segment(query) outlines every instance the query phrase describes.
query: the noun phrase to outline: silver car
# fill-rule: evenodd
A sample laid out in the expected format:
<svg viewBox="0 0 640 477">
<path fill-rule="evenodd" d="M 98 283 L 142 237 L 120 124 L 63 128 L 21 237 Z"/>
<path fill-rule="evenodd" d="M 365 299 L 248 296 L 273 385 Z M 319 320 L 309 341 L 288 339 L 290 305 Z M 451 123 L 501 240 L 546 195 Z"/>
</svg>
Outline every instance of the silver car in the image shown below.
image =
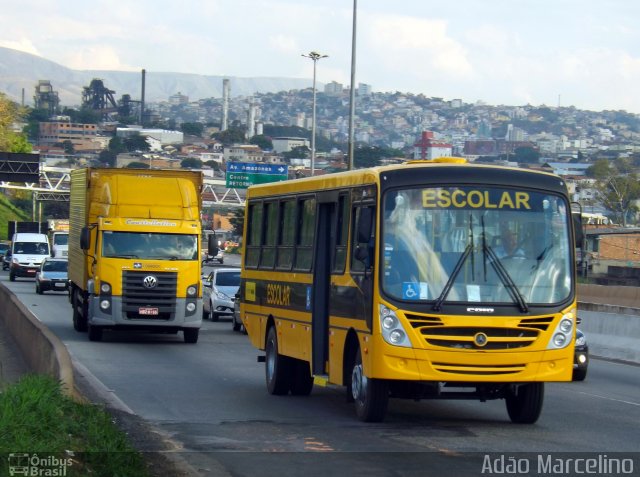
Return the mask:
<svg viewBox="0 0 640 477">
<path fill-rule="evenodd" d="M 37 294 L 42 294 L 46 291 L 61 291 L 68 292 L 69 287 L 68 276 L 68 263 L 67 259 L 55 258 L 45 258 L 42 262 L 35 276 L 35 289 Z"/>
<path fill-rule="evenodd" d="M 234 311 L 234 303 L 233 299 L 239 288 L 240 284 L 240 268 L 216 268 L 209 275 L 203 278 L 203 319 L 208 317 L 213 321 L 217 321 L 221 315 L 227 315 L 232 316 Z"/>
</svg>

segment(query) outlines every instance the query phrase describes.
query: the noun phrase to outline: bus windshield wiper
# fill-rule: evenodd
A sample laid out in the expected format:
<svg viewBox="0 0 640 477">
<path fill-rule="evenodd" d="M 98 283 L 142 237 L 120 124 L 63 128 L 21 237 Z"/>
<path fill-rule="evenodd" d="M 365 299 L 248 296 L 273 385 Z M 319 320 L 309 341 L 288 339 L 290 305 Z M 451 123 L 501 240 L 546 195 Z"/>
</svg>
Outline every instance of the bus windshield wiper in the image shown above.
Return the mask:
<svg viewBox="0 0 640 477">
<path fill-rule="evenodd" d="M 517 303 L 521 311 L 524 313 L 528 312 L 528 307 L 520 291 L 500 260 L 491 247 L 484 242 L 483 245 L 483 252 L 489 257 L 491 265 L 492 265 L 500 279 L 505 286 L 509 294 L 515 303 Z"/>
<path fill-rule="evenodd" d="M 433 307 L 433 311 L 440 311 L 442 304 L 446 298 L 450 291 L 452 287 L 455 280 L 459 274 L 462 267 L 473 249 L 473 248 L 470 242 L 465 249 L 463 254 L 456 264 L 449 278 L 444 287 L 442 292 L 435 302 Z"/>
<path fill-rule="evenodd" d="M 135 258 L 139 258 L 138 255 L 134 254 L 115 254 L 113 255 L 105 255 L 105 258 L 118 258 L 122 259 Z"/>
</svg>

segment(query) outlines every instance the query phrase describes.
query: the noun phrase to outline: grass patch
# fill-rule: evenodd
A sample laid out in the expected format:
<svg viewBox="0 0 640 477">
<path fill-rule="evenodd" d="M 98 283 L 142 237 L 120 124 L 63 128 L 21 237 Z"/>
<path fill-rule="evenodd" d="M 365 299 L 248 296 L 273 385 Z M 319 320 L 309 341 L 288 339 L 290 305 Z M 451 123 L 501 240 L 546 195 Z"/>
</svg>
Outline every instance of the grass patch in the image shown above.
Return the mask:
<svg viewBox="0 0 640 477">
<path fill-rule="evenodd" d="M 38 466 L 42 469 L 61 468 L 54 459 L 71 459 L 65 469 L 66 474 L 46 474 L 51 475 L 86 476 L 149 476 L 142 455 L 130 446 L 124 433 L 117 428 L 111 416 L 97 405 L 78 403 L 63 395 L 59 383 L 47 376 L 27 375 L 15 384 L 4 388 L 0 394 L 0 475 L 9 475 L 9 454 L 36 455 L 38 459 L 51 459 Z"/>
</svg>

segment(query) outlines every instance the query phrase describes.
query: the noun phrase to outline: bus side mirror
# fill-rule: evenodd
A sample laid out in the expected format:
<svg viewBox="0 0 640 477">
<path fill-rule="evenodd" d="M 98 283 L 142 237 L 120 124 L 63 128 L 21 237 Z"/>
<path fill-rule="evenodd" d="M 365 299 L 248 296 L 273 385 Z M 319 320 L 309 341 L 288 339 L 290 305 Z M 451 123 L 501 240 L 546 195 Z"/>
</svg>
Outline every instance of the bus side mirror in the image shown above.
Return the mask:
<svg viewBox="0 0 640 477">
<path fill-rule="evenodd" d="M 83 227 L 81 231 L 80 238 L 80 245 L 81 249 L 86 251 L 90 249 L 91 236 L 91 232 L 89 227 Z"/>
<path fill-rule="evenodd" d="M 208 250 L 208 255 L 211 256 L 215 257 L 218 253 L 219 250 L 217 242 L 217 237 L 213 234 L 208 236 L 208 242 L 207 246 Z"/>
<path fill-rule="evenodd" d="M 584 234 L 582 224 L 581 215 L 577 213 L 572 213 L 573 226 L 574 230 L 575 240 L 575 244 L 576 248 L 583 248 Z"/>
</svg>

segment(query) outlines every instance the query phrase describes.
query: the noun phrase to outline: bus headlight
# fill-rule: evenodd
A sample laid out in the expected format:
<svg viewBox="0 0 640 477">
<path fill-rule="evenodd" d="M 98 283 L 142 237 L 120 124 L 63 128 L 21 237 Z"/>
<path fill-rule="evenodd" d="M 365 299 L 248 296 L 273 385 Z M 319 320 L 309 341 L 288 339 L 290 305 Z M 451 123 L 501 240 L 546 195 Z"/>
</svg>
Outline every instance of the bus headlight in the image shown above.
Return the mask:
<svg viewBox="0 0 640 477">
<path fill-rule="evenodd" d="M 379 318 L 382 335 L 385 341 L 390 344 L 396 346 L 411 347 L 411 344 L 406 332 L 403 327 L 402 324 L 394 312 L 384 305 L 379 305 Z"/>
<path fill-rule="evenodd" d="M 565 313 L 554 331 L 551 339 L 546 349 L 561 349 L 567 347 L 573 339 L 574 324 L 576 315 L 575 310 L 572 310 L 567 313 Z"/>
</svg>

